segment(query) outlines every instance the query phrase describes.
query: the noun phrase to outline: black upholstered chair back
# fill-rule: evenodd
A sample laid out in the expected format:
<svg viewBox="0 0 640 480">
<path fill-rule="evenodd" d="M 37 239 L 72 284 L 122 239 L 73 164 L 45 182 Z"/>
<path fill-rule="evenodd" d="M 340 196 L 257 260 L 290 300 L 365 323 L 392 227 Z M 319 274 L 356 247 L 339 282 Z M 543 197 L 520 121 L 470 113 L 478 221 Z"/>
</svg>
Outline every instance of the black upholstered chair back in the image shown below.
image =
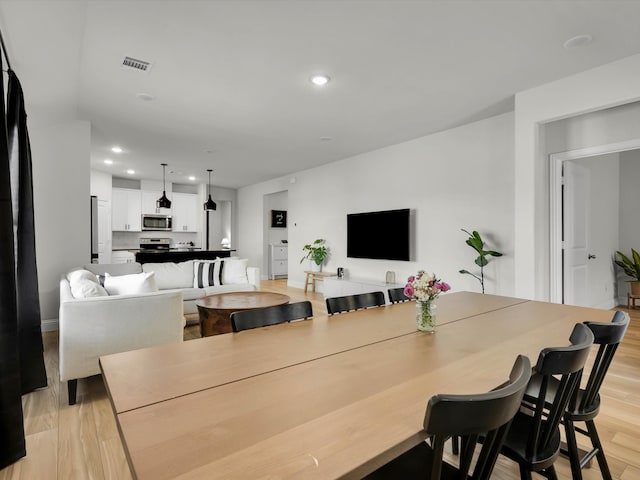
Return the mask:
<svg viewBox="0 0 640 480">
<path fill-rule="evenodd" d="M 380 292 L 374 292 L 338 297 L 332 297 L 326 299 L 327 310 L 329 315 L 372 307 L 385 305 L 385 300 L 383 292 L 379 291 Z"/>
<path fill-rule="evenodd" d="M 404 292 L 404 288 L 400 287 L 397 288 L 389 289 L 388 290 L 389 299 L 392 304 L 397 303 L 405 302 L 410 300 L 410 298 L 405 295 Z"/>
<path fill-rule="evenodd" d="M 265 308 L 233 312 L 230 317 L 233 331 L 238 332 L 244 330 L 289 322 L 293 320 L 303 319 L 307 319 L 313 316 L 312 307 L 308 300 L 303 302 L 291 303 L 283 305 Z"/>
</svg>

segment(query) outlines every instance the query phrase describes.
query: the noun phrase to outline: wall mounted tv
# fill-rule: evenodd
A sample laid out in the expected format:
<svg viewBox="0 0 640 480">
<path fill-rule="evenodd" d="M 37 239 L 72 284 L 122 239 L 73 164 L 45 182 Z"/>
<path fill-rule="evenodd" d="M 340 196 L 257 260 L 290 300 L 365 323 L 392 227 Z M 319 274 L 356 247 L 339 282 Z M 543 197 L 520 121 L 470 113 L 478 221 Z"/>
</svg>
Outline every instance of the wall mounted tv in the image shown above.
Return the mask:
<svg viewBox="0 0 640 480">
<path fill-rule="evenodd" d="M 359 213 L 347 214 L 347 257 L 354 258 L 377 259 L 410 261 L 410 209 L 395 210 Z"/>
</svg>

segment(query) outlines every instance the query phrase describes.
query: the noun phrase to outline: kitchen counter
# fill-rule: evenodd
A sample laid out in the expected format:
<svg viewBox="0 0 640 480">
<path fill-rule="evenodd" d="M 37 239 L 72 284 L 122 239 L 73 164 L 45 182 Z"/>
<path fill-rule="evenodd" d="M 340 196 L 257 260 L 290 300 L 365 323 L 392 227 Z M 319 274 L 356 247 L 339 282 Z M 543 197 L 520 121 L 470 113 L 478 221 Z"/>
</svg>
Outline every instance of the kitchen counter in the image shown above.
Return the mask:
<svg viewBox="0 0 640 480">
<path fill-rule="evenodd" d="M 160 250 L 141 250 L 136 253 L 135 257 L 137 263 L 151 263 L 174 262 L 178 262 L 195 259 L 209 260 L 213 260 L 217 258 L 221 258 L 230 257 L 235 250 L 203 250 L 195 249 L 182 249 Z"/>
</svg>

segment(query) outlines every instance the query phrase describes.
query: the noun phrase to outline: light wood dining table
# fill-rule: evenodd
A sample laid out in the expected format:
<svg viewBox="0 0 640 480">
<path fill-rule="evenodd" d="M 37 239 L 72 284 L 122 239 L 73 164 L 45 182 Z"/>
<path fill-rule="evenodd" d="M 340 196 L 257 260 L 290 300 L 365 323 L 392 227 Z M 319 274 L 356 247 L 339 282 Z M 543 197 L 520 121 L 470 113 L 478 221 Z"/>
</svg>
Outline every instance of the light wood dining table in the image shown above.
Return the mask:
<svg viewBox="0 0 640 480">
<path fill-rule="evenodd" d="M 428 399 L 436 393 L 467 393 L 487 391 L 505 380 L 517 354 L 526 354 L 534 364 L 541 348 L 567 344 L 573 324 L 585 321 L 610 321 L 612 313 L 608 311 L 464 292 L 442 295 L 438 300 L 438 330 L 432 334 L 415 330 L 415 303 L 409 302 L 331 316 L 319 315 L 313 319 L 101 357 L 100 364 L 133 476 L 140 479 L 289 478 L 309 479 L 360 478 L 423 440 L 422 422 Z"/>
</svg>

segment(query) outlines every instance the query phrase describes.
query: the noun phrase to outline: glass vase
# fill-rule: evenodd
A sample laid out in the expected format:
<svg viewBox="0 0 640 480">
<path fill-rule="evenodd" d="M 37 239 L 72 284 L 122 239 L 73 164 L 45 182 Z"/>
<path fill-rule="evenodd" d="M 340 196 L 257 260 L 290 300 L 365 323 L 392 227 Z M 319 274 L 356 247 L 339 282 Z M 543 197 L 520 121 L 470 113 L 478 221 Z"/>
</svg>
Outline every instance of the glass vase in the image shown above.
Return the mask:
<svg viewBox="0 0 640 480">
<path fill-rule="evenodd" d="M 433 333 L 436 329 L 436 306 L 434 300 L 430 300 L 426 301 L 416 301 L 416 321 L 418 330 Z"/>
</svg>

